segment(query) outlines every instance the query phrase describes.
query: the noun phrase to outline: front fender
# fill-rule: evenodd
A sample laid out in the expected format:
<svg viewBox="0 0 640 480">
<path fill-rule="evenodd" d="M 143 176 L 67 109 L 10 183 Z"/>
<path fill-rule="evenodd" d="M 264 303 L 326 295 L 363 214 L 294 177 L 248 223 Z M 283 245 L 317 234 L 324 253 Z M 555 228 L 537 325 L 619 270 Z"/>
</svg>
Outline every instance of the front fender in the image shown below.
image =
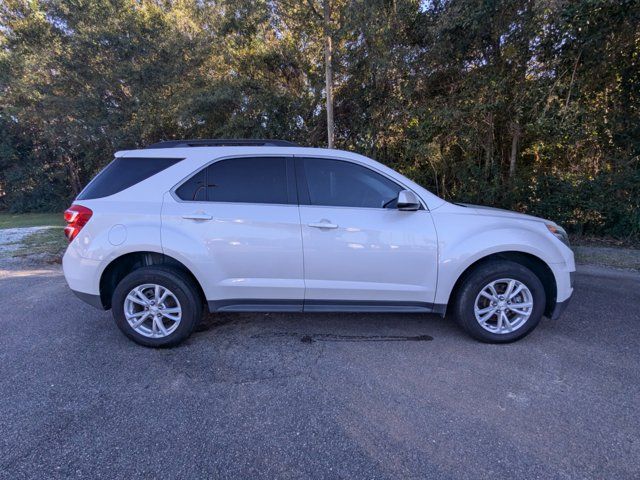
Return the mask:
<svg viewBox="0 0 640 480">
<path fill-rule="evenodd" d="M 447 227 L 438 229 L 439 245 L 439 273 L 435 304 L 447 304 L 454 286 L 462 274 L 474 263 L 493 254 L 508 252 L 518 252 L 532 255 L 543 261 L 555 272 L 554 265 L 567 263 L 558 241 L 550 235 L 543 223 L 524 220 L 506 220 L 470 215 L 456 222 L 447 222 Z"/>
</svg>

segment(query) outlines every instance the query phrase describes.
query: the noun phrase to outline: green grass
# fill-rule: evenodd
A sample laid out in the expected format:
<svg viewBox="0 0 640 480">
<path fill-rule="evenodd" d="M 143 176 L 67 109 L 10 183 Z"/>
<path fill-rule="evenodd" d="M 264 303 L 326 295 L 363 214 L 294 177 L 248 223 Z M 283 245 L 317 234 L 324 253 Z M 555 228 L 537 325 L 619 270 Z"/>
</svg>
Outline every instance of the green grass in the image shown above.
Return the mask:
<svg viewBox="0 0 640 480">
<path fill-rule="evenodd" d="M 25 237 L 20 243 L 19 248 L 10 254 L 14 257 L 21 257 L 33 255 L 46 254 L 50 255 L 55 258 L 61 255 L 68 244 L 61 227 L 59 228 L 50 228 L 35 232 Z"/>
<path fill-rule="evenodd" d="M 64 221 L 62 213 L 32 213 L 20 214 L 0 213 L 0 229 L 40 226 L 64 226 Z"/>
</svg>

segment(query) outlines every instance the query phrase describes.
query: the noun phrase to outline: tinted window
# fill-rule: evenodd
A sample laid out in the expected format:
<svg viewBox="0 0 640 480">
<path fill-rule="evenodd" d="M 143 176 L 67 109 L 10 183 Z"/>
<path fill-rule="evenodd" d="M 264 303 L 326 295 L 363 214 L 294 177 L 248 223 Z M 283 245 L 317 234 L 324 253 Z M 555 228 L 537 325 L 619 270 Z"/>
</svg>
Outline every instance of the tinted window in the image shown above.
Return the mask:
<svg viewBox="0 0 640 480">
<path fill-rule="evenodd" d="M 191 178 L 176 190 L 178 197 L 184 200 L 192 200 L 221 202 L 285 204 L 289 203 L 288 199 L 286 158 L 264 157 L 262 158 L 239 158 L 219 161 L 214 163 Z"/>
<path fill-rule="evenodd" d="M 182 160 L 173 158 L 128 158 L 120 157 L 115 159 L 96 176 L 85 188 L 78 197 L 78 200 L 83 200 L 100 198 L 115 194 L 140 182 L 152 176 Z"/>
<path fill-rule="evenodd" d="M 190 201 L 206 201 L 206 169 L 203 169 L 184 183 L 176 190 L 176 194 L 180 199 Z"/>
<path fill-rule="evenodd" d="M 365 167 L 344 161 L 319 159 L 304 159 L 304 170 L 308 186 L 310 205 L 316 205 L 379 208 L 394 208 L 397 196 L 402 187 L 385 177 Z"/>
</svg>

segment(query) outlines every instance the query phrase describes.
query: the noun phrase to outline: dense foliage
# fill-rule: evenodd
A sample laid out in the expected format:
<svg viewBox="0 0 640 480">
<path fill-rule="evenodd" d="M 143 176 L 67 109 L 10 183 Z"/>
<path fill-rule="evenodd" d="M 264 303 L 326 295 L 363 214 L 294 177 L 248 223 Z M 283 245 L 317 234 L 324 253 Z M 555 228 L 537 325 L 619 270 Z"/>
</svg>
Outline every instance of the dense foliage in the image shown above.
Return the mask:
<svg viewBox="0 0 640 480">
<path fill-rule="evenodd" d="M 111 160 L 112 152 L 165 139 L 193 137 L 266 137 L 287 139 L 314 146 L 327 145 L 323 35 L 329 32 L 333 45 L 336 147 L 367 154 L 394 167 L 446 199 L 507 207 L 551 218 L 578 232 L 640 239 L 640 0 L 331 0 L 331 23 L 322 23 L 322 0 L 4 0 L 0 4 L 0 208 L 16 211 L 43 211 L 65 207 L 92 175 Z"/>
</svg>

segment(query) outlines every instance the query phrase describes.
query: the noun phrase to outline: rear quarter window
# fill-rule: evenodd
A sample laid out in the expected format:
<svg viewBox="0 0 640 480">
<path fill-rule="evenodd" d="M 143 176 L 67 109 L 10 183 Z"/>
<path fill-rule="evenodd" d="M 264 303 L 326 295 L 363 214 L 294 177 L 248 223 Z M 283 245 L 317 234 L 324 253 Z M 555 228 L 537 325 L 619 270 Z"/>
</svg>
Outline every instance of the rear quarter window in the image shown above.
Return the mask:
<svg viewBox="0 0 640 480">
<path fill-rule="evenodd" d="M 77 198 L 79 200 L 88 200 L 106 197 L 122 191 L 158 173 L 184 159 L 181 158 L 144 158 L 118 157 L 103 169 L 83 190 Z"/>
</svg>

